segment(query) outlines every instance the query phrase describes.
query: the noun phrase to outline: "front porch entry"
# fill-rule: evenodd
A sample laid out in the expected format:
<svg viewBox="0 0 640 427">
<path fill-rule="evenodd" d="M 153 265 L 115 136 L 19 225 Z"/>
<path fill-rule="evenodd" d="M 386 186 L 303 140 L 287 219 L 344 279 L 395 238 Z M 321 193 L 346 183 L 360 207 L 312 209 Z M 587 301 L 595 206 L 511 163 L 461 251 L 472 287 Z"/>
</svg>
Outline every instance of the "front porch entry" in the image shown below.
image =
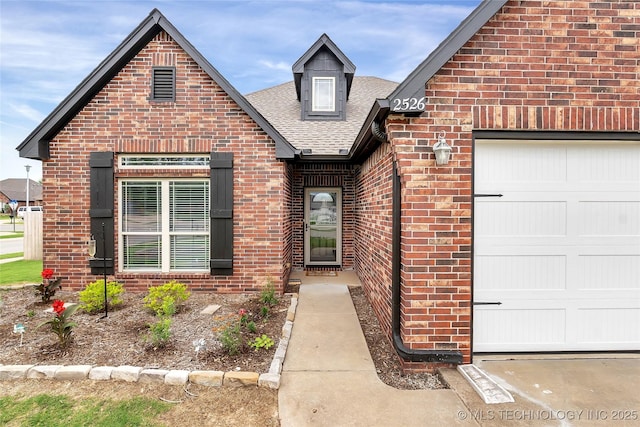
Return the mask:
<svg viewBox="0 0 640 427">
<path fill-rule="evenodd" d="M 304 258 L 305 266 L 341 266 L 342 262 L 342 188 L 324 187 L 310 187 L 305 189 L 304 194 Z"/>
</svg>

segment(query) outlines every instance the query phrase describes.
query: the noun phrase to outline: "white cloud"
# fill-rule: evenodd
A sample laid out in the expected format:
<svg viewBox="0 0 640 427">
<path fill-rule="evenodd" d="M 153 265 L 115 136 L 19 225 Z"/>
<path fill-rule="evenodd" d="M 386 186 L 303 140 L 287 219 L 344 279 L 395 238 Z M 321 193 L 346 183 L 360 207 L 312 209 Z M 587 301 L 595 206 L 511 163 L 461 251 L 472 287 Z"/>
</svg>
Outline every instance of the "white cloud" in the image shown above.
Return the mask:
<svg viewBox="0 0 640 427">
<path fill-rule="evenodd" d="M 285 71 L 290 71 L 291 69 L 291 64 L 286 63 L 282 61 L 276 62 L 268 60 L 260 60 L 259 59 L 258 64 L 262 66 L 268 70 Z"/>
<path fill-rule="evenodd" d="M 38 123 L 43 120 L 45 116 L 39 111 L 25 104 L 18 105 L 10 104 L 10 108 L 19 115 L 33 122 Z"/>
</svg>

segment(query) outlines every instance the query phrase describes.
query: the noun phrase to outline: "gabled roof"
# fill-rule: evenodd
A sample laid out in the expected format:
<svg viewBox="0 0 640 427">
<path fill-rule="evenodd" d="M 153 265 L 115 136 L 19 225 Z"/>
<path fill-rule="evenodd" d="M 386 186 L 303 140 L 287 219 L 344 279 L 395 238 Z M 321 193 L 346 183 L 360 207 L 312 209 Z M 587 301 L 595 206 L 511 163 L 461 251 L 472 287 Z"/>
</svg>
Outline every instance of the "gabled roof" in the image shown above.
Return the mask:
<svg viewBox="0 0 640 427">
<path fill-rule="evenodd" d="M 302 157 L 306 157 L 310 159 L 329 158 L 339 158 L 343 160 L 348 160 L 348 153 L 366 117 L 372 102 L 377 98 L 384 98 L 396 88 L 397 83 L 375 77 L 357 76 L 353 78 L 353 86 L 350 99 L 346 105 L 347 111 L 346 120 L 336 121 L 305 121 L 300 118 L 300 104 L 296 99 L 293 81 L 246 95 L 247 99 L 261 112 L 296 149 L 303 151 Z"/>
<path fill-rule="evenodd" d="M 14 178 L 10 178 L 0 181 L 0 193 L 4 194 L 9 200 L 26 201 L 26 179 Z M 29 194 L 30 201 L 42 201 L 42 184 L 31 179 L 29 179 Z"/>
<path fill-rule="evenodd" d="M 404 80 L 398 86 L 386 99 L 378 99 L 371 108 L 367 117 L 353 145 L 350 155 L 354 162 L 359 162 L 365 159 L 381 142 L 373 135 L 372 130 L 376 123 L 382 123 L 392 108 L 393 112 L 404 113 L 419 113 L 423 110 L 404 110 L 400 108 L 393 108 L 398 104 L 403 105 L 392 101 L 415 98 L 420 99 L 424 96 L 426 83 L 466 44 L 509 0 L 483 0 L 439 46 Z"/>
<path fill-rule="evenodd" d="M 106 58 L 69 94 L 17 148 L 21 157 L 44 160 L 49 158 L 49 142 L 133 57 L 161 31 L 165 31 L 210 76 L 276 143 L 276 158 L 294 158 L 298 153 L 282 136 L 193 46 L 166 18 L 159 10 L 153 9 L 147 18 L 143 20 L 135 30 Z"/>
<path fill-rule="evenodd" d="M 317 52 L 324 48 L 328 49 L 344 66 L 344 70 L 343 70 L 347 80 L 347 97 L 348 99 L 356 67 L 348 58 L 326 34 L 321 35 L 319 39 L 296 61 L 292 67 L 298 101 L 301 99 L 301 80 L 304 73 L 305 66 L 313 57 Z"/>
<path fill-rule="evenodd" d="M 505 4 L 509 0 L 483 0 L 459 26 L 407 77 L 389 97 L 389 100 L 398 99 L 423 98 L 425 89 L 425 83 L 433 77 Z M 395 112 L 408 112 L 412 110 L 394 109 Z"/>
</svg>

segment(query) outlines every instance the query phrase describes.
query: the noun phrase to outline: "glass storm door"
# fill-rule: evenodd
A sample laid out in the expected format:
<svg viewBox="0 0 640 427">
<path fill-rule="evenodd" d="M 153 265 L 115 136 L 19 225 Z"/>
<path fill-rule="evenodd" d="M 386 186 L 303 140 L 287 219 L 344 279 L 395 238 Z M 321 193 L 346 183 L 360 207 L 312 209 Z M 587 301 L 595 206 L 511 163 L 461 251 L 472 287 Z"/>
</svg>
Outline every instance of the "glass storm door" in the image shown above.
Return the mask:
<svg viewBox="0 0 640 427">
<path fill-rule="evenodd" d="M 342 201 L 340 188 L 305 188 L 305 222 L 304 226 L 305 248 L 305 265 L 341 265 L 341 225 L 342 221 L 341 216 Z"/>
</svg>

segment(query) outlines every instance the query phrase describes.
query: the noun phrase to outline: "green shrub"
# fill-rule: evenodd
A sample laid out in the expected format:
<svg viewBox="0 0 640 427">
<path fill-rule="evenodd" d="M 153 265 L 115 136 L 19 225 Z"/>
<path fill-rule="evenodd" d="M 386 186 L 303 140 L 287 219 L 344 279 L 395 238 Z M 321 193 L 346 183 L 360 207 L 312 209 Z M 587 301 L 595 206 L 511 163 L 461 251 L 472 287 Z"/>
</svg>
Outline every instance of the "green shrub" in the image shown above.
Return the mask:
<svg viewBox="0 0 640 427">
<path fill-rule="evenodd" d="M 263 334 L 259 337 L 255 337 L 254 341 L 249 343 L 249 345 L 255 349 L 255 351 L 257 351 L 263 347 L 266 351 L 274 345 L 274 341 L 269 337 L 265 334 Z"/>
<path fill-rule="evenodd" d="M 181 304 L 189 298 L 190 294 L 185 285 L 174 280 L 159 286 L 151 287 L 150 286 L 148 295 L 144 298 L 145 306 L 159 316 L 172 315 L 180 308 Z"/>
<path fill-rule="evenodd" d="M 160 307 L 158 312 L 156 312 L 156 315 L 165 317 L 169 317 L 173 316 L 176 312 L 176 304 L 175 300 L 172 296 L 168 296 L 162 300 L 162 304 Z"/>
<path fill-rule="evenodd" d="M 171 327 L 172 319 L 169 317 L 164 317 L 152 324 L 149 324 L 149 334 L 145 339 L 151 342 L 154 347 L 159 348 L 164 347 L 168 342 L 170 338 L 171 334 L 170 327 Z"/>
<path fill-rule="evenodd" d="M 256 333 L 257 329 L 257 327 L 254 321 L 250 321 L 246 323 L 245 326 L 249 332 L 254 333 Z"/>
<path fill-rule="evenodd" d="M 82 309 L 89 313 L 94 313 L 104 309 L 104 280 L 102 279 L 91 283 L 82 291 L 79 292 L 79 298 L 82 304 Z M 124 292 L 123 285 L 117 282 L 107 282 L 107 300 L 109 308 L 118 306 L 124 302 L 121 296 Z"/>
<path fill-rule="evenodd" d="M 264 319 L 266 320 L 269 317 L 270 311 L 269 307 L 265 305 L 266 306 L 262 306 L 260 310 L 260 316 Z"/>
<path fill-rule="evenodd" d="M 278 299 L 275 294 L 275 289 L 272 278 L 269 277 L 264 285 L 259 298 L 262 303 L 272 307 L 278 303 Z"/>
<path fill-rule="evenodd" d="M 242 345 L 242 335 L 240 329 L 240 325 L 238 322 L 234 322 L 234 323 L 224 328 L 220 333 L 218 338 L 225 352 L 230 355 L 235 355 L 239 353 L 241 349 Z"/>
</svg>

